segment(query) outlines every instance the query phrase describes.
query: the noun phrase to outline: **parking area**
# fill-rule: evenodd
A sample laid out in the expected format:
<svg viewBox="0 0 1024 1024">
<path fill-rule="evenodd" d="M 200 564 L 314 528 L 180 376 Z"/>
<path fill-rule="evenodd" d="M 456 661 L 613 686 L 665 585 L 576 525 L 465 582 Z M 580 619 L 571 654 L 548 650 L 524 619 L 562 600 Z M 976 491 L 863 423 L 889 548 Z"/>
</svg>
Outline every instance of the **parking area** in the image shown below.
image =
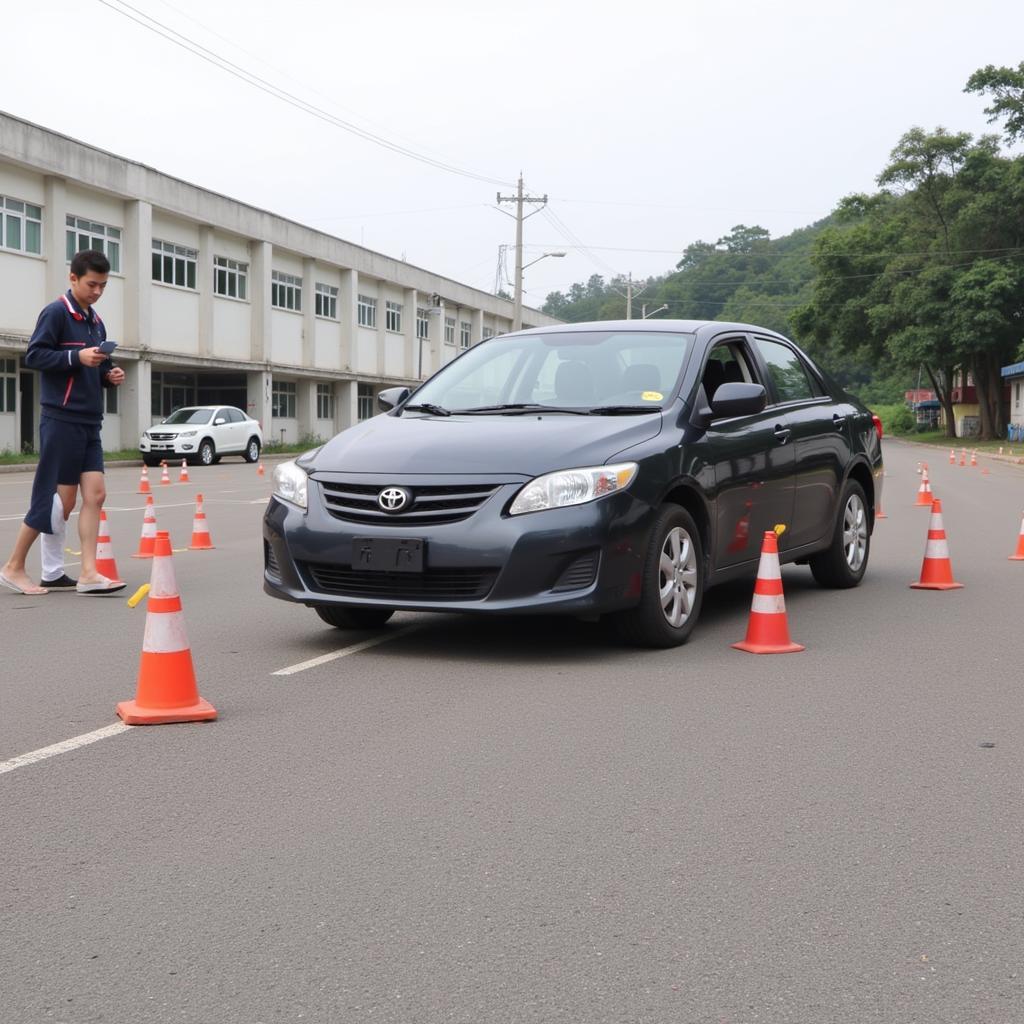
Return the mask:
<svg viewBox="0 0 1024 1024">
<path fill-rule="evenodd" d="M 673 651 L 623 649 L 598 624 L 543 618 L 481 619 L 398 613 L 383 631 L 350 634 L 325 626 L 313 612 L 263 595 L 260 524 L 271 481 L 240 461 L 190 469 L 190 484 L 154 485 L 158 526 L 169 531 L 200 692 L 221 714 L 215 723 L 120 730 L 93 743 L 0 774 L 0 972 L 4 1020 L 184 1022 L 505 1022 L 832 1021 L 1013 1022 L 1020 1006 L 1021 777 L 1024 773 L 1021 603 L 1024 563 L 1009 561 L 1020 529 L 1024 467 L 985 458 L 978 468 L 950 466 L 938 451 L 887 441 L 885 503 L 864 585 L 848 592 L 819 590 L 805 567 L 783 568 L 790 631 L 806 652 L 760 658 L 730 649 L 745 631 L 753 582 L 711 590 L 692 641 Z M 133 696 L 147 609 L 124 599 L 149 579 L 150 562 L 133 559 L 143 522 L 137 467 L 108 471 L 107 519 L 126 592 L 113 598 L 0 596 L 0 763 L 113 724 L 115 703 Z M 929 516 L 915 506 L 918 460 L 931 458 L 931 484 L 942 504 L 958 592 L 916 592 Z M 32 474 L 0 475 L 0 549 L 11 548 Z M 214 551 L 187 551 L 196 493 L 202 491 Z"/>
</svg>

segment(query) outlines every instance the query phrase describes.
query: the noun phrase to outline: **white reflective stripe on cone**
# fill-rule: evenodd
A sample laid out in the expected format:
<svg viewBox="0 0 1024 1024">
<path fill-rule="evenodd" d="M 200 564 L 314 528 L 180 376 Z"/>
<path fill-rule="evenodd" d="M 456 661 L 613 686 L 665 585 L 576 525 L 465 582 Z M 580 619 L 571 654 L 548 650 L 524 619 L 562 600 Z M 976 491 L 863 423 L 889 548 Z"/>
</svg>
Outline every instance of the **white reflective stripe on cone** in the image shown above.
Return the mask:
<svg viewBox="0 0 1024 1024">
<path fill-rule="evenodd" d="M 152 519 L 148 519 L 144 521 L 142 537 L 155 539 L 156 535 L 156 522 Z"/>
<path fill-rule="evenodd" d="M 193 533 L 200 532 L 208 532 L 205 525 L 205 519 L 194 518 L 193 525 Z"/>
<path fill-rule="evenodd" d="M 147 618 L 143 643 L 143 651 L 150 653 L 175 653 L 189 648 L 183 612 L 149 612 Z"/>
<path fill-rule="evenodd" d="M 97 540 L 96 557 L 98 559 L 112 559 L 112 548 L 109 541 Z"/>
<path fill-rule="evenodd" d="M 925 555 L 925 559 L 950 559 L 949 551 L 946 539 L 927 540 Z"/>
<path fill-rule="evenodd" d="M 150 597 L 179 597 L 172 558 L 168 556 L 156 556 L 153 561 L 150 585 Z"/>
<path fill-rule="evenodd" d="M 755 613 L 768 614 L 781 614 L 785 612 L 785 606 L 783 594 L 773 595 L 764 595 L 755 593 L 752 600 L 751 611 Z"/>
<path fill-rule="evenodd" d="M 781 579 L 781 574 L 779 558 L 777 553 L 762 553 L 757 576 L 759 579 Z"/>
</svg>

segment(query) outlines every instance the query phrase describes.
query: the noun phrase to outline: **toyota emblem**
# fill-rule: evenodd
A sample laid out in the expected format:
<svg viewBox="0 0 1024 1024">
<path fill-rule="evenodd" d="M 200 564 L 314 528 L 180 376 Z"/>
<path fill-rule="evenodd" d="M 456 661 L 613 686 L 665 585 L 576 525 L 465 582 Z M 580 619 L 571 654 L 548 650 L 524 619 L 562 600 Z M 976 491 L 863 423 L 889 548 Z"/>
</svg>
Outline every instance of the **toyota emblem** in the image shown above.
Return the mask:
<svg viewBox="0 0 1024 1024">
<path fill-rule="evenodd" d="M 379 506 L 385 511 L 390 513 L 401 511 L 410 501 L 410 493 L 401 487 L 388 487 L 379 492 L 377 499 Z"/>
</svg>

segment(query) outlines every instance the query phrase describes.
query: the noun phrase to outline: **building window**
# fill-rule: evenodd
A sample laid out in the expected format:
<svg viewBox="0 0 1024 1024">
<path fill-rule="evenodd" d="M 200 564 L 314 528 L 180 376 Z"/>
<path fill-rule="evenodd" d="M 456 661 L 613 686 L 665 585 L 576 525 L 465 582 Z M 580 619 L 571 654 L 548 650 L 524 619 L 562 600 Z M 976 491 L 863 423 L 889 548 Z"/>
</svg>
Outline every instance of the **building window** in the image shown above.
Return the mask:
<svg viewBox="0 0 1024 1024">
<path fill-rule="evenodd" d="M 272 418 L 296 418 L 297 388 L 295 382 L 272 381 Z"/>
<path fill-rule="evenodd" d="M 494 335 L 494 329 L 487 327 L 482 327 L 482 340 L 486 340 L 492 338 Z"/>
<path fill-rule="evenodd" d="M 0 196 L 0 247 L 16 251 L 41 254 L 41 207 L 7 197 Z"/>
<path fill-rule="evenodd" d="M 297 312 L 301 312 L 301 299 L 302 279 L 296 276 L 277 271 L 272 271 L 272 286 L 271 303 L 273 307 Z"/>
<path fill-rule="evenodd" d="M 243 300 L 247 299 L 247 282 L 248 264 L 225 257 L 214 256 L 214 292 L 219 295 Z"/>
<path fill-rule="evenodd" d="M 375 413 L 374 404 L 374 386 L 371 384 L 363 384 L 361 383 L 357 385 L 357 407 L 358 417 L 360 421 L 368 419 L 373 417 Z"/>
<path fill-rule="evenodd" d="M 470 348 L 471 330 L 471 322 L 461 321 L 460 324 L 460 348 L 465 349 Z"/>
<path fill-rule="evenodd" d="M 455 334 L 456 320 L 452 317 L 445 317 L 444 340 L 446 344 L 455 344 Z"/>
<path fill-rule="evenodd" d="M 335 398 L 332 384 L 317 384 L 317 418 L 323 420 L 334 420 Z"/>
<path fill-rule="evenodd" d="M 317 283 L 315 287 L 315 316 L 333 320 L 337 320 L 337 304 L 338 288 L 321 283 Z"/>
<path fill-rule="evenodd" d="M 197 250 L 156 239 L 152 240 L 152 280 L 162 283 L 195 290 L 196 286 Z"/>
<path fill-rule="evenodd" d="M 66 216 L 66 254 L 68 263 L 77 252 L 91 249 L 104 253 L 110 263 L 112 272 L 120 274 L 120 261 L 121 229 L 108 226 L 71 215 Z"/>
<path fill-rule="evenodd" d="M 390 332 L 401 333 L 402 329 L 402 312 L 403 308 L 401 304 L 388 300 L 386 303 L 386 330 Z"/>
<path fill-rule="evenodd" d="M 16 411 L 17 387 L 17 361 L 12 358 L 0 359 L 0 412 L 12 413 Z"/>
<path fill-rule="evenodd" d="M 358 295 L 357 310 L 357 318 L 359 326 L 370 327 L 376 327 L 377 299 L 360 294 Z"/>
<path fill-rule="evenodd" d="M 109 387 L 105 389 L 105 410 L 106 414 L 116 415 L 118 412 L 118 387 Z"/>
<path fill-rule="evenodd" d="M 427 340 L 429 337 L 429 313 L 427 309 L 423 308 L 417 308 L 416 335 L 419 340 Z"/>
</svg>

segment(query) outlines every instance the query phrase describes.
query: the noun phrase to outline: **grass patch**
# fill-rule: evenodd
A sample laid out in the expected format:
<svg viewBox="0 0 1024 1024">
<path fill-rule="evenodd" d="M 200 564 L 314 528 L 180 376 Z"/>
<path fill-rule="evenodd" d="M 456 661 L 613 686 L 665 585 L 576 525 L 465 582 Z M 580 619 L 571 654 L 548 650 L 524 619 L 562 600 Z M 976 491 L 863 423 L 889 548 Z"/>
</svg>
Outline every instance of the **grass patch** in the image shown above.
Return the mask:
<svg viewBox="0 0 1024 1024">
<path fill-rule="evenodd" d="M 21 453 L 5 450 L 0 453 L 0 465 L 11 465 L 34 464 L 38 462 L 40 455 L 36 452 Z M 111 462 L 137 460 L 141 460 L 140 452 L 136 449 L 124 449 L 117 451 L 104 451 L 104 462 Z"/>
</svg>

